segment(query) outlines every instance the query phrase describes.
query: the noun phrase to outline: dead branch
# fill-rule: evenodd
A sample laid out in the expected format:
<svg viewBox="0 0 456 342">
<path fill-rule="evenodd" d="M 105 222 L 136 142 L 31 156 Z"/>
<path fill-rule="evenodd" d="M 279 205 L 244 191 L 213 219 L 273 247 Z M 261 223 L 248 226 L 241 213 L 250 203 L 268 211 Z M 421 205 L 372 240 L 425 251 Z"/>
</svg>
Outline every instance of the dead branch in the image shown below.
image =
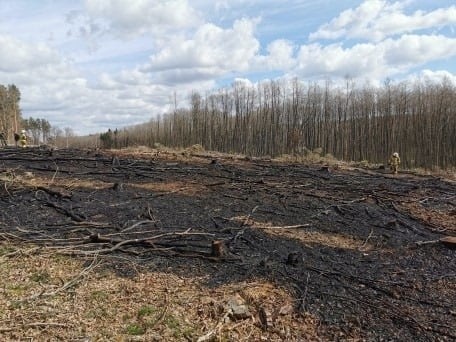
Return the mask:
<svg viewBox="0 0 456 342">
<path fill-rule="evenodd" d="M 292 225 L 284 226 L 276 226 L 258 225 L 253 225 L 252 228 L 265 229 L 276 229 L 280 230 L 291 229 L 296 229 L 303 228 L 311 226 L 312 225 L 307 223 L 305 224 Z"/>
<path fill-rule="evenodd" d="M 140 239 L 130 239 L 124 240 L 118 239 L 114 239 L 97 234 L 93 234 L 85 239 L 87 243 L 107 243 L 113 245 L 111 248 L 88 251 L 84 252 L 84 254 L 100 254 L 111 253 L 126 245 L 144 245 L 153 249 L 155 249 L 156 241 L 162 238 L 171 237 L 194 236 L 214 236 L 214 234 L 208 233 L 190 232 L 187 230 L 183 232 L 177 232 L 165 233 L 153 236 Z"/>
<path fill-rule="evenodd" d="M 37 189 L 45 192 L 52 196 L 53 196 L 66 199 L 70 199 L 72 196 L 73 195 L 69 192 L 56 190 L 57 189 L 51 189 L 47 187 L 42 186 L 38 186 Z"/>
<path fill-rule="evenodd" d="M 149 220 L 142 220 L 144 221 L 140 221 L 122 230 L 121 233 L 124 233 L 133 229 L 140 225 L 147 223 L 152 223 L 155 221 Z"/>
<path fill-rule="evenodd" d="M 52 202 L 48 201 L 45 201 L 45 205 L 56 209 L 59 212 L 64 214 L 72 219 L 77 222 L 82 222 L 86 220 L 87 218 L 83 216 L 78 215 L 73 213 L 69 210 Z"/>
<path fill-rule="evenodd" d="M 438 239 L 423 241 L 418 241 L 414 243 L 418 246 L 420 246 L 434 244 L 440 243 L 447 247 L 448 248 L 452 249 L 456 249 L 456 237 L 450 236 L 446 236 Z"/>
<path fill-rule="evenodd" d="M 254 207 L 245 219 L 241 226 L 242 227 L 247 225 L 249 220 L 250 220 L 251 215 L 257 210 L 259 206 L 258 205 Z"/>
<path fill-rule="evenodd" d="M 198 338 L 197 341 L 198 342 L 203 342 L 210 341 L 213 337 L 215 335 L 220 331 L 223 325 L 226 321 L 230 313 L 228 310 L 219 320 L 215 327 L 204 335 Z"/>
<path fill-rule="evenodd" d="M 21 330 L 25 328 L 42 327 L 68 327 L 68 324 L 55 322 L 33 322 L 31 323 L 25 323 L 14 327 L 4 328 L 0 328 L 0 333 L 3 332 L 10 332 L 16 330 Z"/>
<path fill-rule="evenodd" d="M 85 276 L 92 271 L 95 266 L 97 265 L 98 259 L 94 258 L 89 266 L 85 268 L 76 276 L 59 288 L 55 290 L 50 292 L 46 292 L 44 288 L 43 291 L 39 293 L 19 301 L 21 303 L 23 303 L 31 301 L 37 299 L 35 298 L 46 297 L 55 296 L 55 295 L 72 287 L 76 284 Z"/>
<path fill-rule="evenodd" d="M 369 234 L 364 242 L 359 248 L 359 250 L 364 250 L 364 249 L 367 244 L 369 240 L 372 236 L 373 232 L 373 230 L 372 228 Z"/>
<path fill-rule="evenodd" d="M 7 253 L 0 256 L 0 260 L 13 257 L 19 255 L 28 255 L 40 249 L 42 247 L 32 247 L 34 248 L 26 249 L 27 250 L 22 249 L 18 249 L 12 252 Z"/>
<path fill-rule="evenodd" d="M 433 240 L 421 241 L 417 241 L 415 244 L 419 246 L 433 244 L 439 243 L 440 241 L 440 239 L 436 239 L 438 240 Z"/>
</svg>

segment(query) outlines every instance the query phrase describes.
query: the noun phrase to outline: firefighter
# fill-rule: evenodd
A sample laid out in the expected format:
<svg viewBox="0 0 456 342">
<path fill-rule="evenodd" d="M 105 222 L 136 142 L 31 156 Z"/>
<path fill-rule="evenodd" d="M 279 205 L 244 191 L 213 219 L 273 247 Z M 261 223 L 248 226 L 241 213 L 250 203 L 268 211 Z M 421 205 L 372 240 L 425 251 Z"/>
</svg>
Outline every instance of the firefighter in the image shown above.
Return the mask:
<svg viewBox="0 0 456 342">
<path fill-rule="evenodd" d="M 21 132 L 19 141 L 21 145 L 22 148 L 23 146 L 23 148 L 27 146 L 27 140 L 26 131 L 23 129 Z"/>
<path fill-rule="evenodd" d="M 401 161 L 398 153 L 396 152 L 394 152 L 390 158 L 388 164 L 390 166 L 390 170 L 395 174 L 399 173 L 398 172 L 398 168 L 399 166 Z"/>
</svg>

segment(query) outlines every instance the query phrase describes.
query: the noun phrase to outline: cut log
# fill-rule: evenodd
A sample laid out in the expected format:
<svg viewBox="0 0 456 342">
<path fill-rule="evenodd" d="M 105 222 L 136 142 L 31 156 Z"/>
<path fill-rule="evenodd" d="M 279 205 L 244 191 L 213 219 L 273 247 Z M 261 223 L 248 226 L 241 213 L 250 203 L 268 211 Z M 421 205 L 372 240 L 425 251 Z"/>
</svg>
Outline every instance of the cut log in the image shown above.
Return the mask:
<svg viewBox="0 0 456 342">
<path fill-rule="evenodd" d="M 260 320 L 263 330 L 267 330 L 273 327 L 273 320 L 272 315 L 270 311 L 263 307 L 261 307 L 259 311 L 259 316 Z"/>
<path fill-rule="evenodd" d="M 227 255 L 227 248 L 223 240 L 215 240 L 212 242 L 211 251 L 211 255 L 215 257 L 223 257 Z"/>
<path fill-rule="evenodd" d="M 441 238 L 440 241 L 442 244 L 451 249 L 456 249 L 456 237 L 452 236 L 448 236 Z"/>
<path fill-rule="evenodd" d="M 447 247 L 451 249 L 456 249 L 456 237 L 451 236 L 447 236 L 436 240 L 423 241 L 419 241 L 415 243 L 419 246 L 425 245 L 434 244 L 440 243 Z"/>
<path fill-rule="evenodd" d="M 331 171 L 329 166 L 325 166 L 327 165 L 323 166 L 322 166 L 320 170 L 321 171 L 328 172 L 329 173 Z"/>
</svg>

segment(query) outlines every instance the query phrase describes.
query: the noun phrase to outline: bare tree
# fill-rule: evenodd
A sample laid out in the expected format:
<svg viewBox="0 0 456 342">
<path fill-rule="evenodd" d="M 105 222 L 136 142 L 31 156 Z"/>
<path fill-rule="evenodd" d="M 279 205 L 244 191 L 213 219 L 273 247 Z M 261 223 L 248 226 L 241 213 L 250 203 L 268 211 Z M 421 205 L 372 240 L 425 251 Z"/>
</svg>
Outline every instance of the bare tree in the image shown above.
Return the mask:
<svg viewBox="0 0 456 342">
<path fill-rule="evenodd" d="M 405 82 L 395 83 L 388 79 L 381 87 L 373 87 L 367 83 L 360 87 L 347 77 L 343 86 L 335 86 L 329 79 L 323 84 L 315 82 L 305 83 L 295 79 L 290 82 L 269 81 L 252 86 L 236 81 L 231 88 L 224 88 L 203 97 L 197 91 L 191 94 L 188 108 L 177 108 L 177 104 L 172 112 L 163 114 L 144 124 L 125 128 L 116 135 L 117 147 L 132 145 L 153 145 L 158 142 L 171 147 L 185 147 L 200 143 L 204 148 L 217 151 L 242 153 L 254 156 L 277 156 L 283 154 L 297 154 L 316 149 L 323 154 L 329 153 L 342 160 L 366 160 L 377 163 L 385 162 L 391 152 L 399 152 L 406 167 L 455 167 L 456 145 L 453 140 L 456 135 L 456 87 L 447 80 L 437 83 L 419 80 L 412 84 Z"/>
</svg>

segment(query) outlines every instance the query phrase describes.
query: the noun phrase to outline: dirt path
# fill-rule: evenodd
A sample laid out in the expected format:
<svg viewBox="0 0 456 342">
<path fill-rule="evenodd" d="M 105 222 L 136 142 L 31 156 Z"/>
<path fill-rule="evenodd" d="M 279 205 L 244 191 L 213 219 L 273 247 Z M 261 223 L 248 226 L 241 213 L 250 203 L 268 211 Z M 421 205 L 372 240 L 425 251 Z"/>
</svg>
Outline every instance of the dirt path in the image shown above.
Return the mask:
<svg viewBox="0 0 456 342">
<path fill-rule="evenodd" d="M 0 190 L 0 240 L 31 241 L 77 257 L 105 255 L 106 265 L 125 278 L 137 274 L 132 262 L 151 272 L 164 272 L 182 277 L 204 279 L 202 285 L 208 288 L 219 288 L 226 285 L 266 281 L 291 293 L 294 299 L 289 340 L 304 338 L 298 324 L 309 314 L 318 319 L 317 337 L 322 339 L 403 340 L 456 340 L 456 252 L 440 243 L 416 244 L 425 241 L 435 241 L 444 236 L 456 236 L 456 183 L 435 177 L 402 174 L 397 177 L 376 172 L 351 169 L 339 169 L 262 161 L 233 160 L 228 158 L 159 156 L 145 155 L 141 158 L 131 155 L 70 150 L 51 151 L 36 149 L 5 149 L 0 152 L 0 176 L 3 184 Z M 272 323 L 263 327 L 265 336 L 279 318 L 272 308 Z M 214 255 L 213 241 L 222 241 L 222 256 Z M 126 261 L 120 261 L 110 256 L 122 256 Z"/>
</svg>

